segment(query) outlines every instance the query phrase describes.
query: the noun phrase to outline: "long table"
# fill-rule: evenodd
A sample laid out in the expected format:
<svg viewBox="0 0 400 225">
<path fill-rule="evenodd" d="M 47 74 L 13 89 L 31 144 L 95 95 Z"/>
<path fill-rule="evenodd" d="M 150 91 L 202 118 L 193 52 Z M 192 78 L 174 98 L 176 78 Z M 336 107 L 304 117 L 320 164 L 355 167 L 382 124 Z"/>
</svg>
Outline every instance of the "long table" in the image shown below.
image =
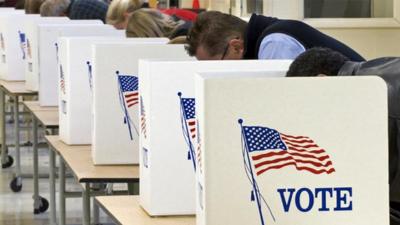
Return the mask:
<svg viewBox="0 0 400 225">
<path fill-rule="evenodd" d="M 59 154 L 59 190 L 60 194 L 59 196 L 60 206 L 59 225 L 65 225 L 65 201 L 68 194 L 65 190 L 65 170 L 67 165 L 70 168 L 76 181 L 82 184 L 83 189 L 82 193 L 83 207 L 83 225 L 91 225 L 90 204 L 90 196 L 96 195 L 91 188 L 91 184 L 108 183 L 128 183 L 128 194 L 138 194 L 138 191 L 133 188 L 139 181 L 139 165 L 129 165 L 97 166 L 93 164 L 91 153 L 92 155 L 91 145 L 67 145 L 61 141 L 58 136 L 45 136 L 51 150 L 50 154 L 50 220 L 51 224 L 56 224 L 55 201 L 55 156 Z M 95 212 L 94 218 L 98 218 Z"/>
<path fill-rule="evenodd" d="M 101 197 L 96 197 L 96 201 L 100 206 L 117 224 L 126 225 L 195 225 L 195 216 L 175 216 L 155 217 L 151 217 L 143 210 L 139 204 L 139 196 L 103 196 Z"/>
<path fill-rule="evenodd" d="M 2 140 L 1 151 L 1 158 L 2 168 L 6 168 L 12 166 L 12 158 L 8 154 L 7 144 L 6 139 L 6 129 L 5 119 L 6 115 L 5 108 L 5 96 L 7 95 L 13 99 L 13 106 L 14 110 L 13 114 L 14 124 L 15 151 L 16 153 L 15 158 L 15 174 L 10 184 L 12 191 L 17 192 L 21 191 L 22 187 L 22 181 L 20 159 L 20 130 L 19 117 L 20 113 L 19 108 L 19 97 L 33 96 L 37 95 L 37 92 L 26 90 L 24 81 L 8 81 L 0 80 L 0 125 L 1 123 L 0 135 Z"/>
<path fill-rule="evenodd" d="M 33 151 L 33 186 L 34 190 L 33 193 L 34 205 L 33 203 L 34 210 L 34 214 L 44 213 L 49 207 L 48 200 L 43 197 L 39 195 L 39 168 L 38 145 L 38 134 L 39 124 L 45 129 L 50 129 L 52 134 L 56 134 L 59 126 L 59 120 L 58 107 L 46 107 L 40 106 L 39 101 L 24 101 L 23 103 L 26 109 L 31 113 L 32 117 L 32 122 L 33 144 L 32 143 Z"/>
</svg>

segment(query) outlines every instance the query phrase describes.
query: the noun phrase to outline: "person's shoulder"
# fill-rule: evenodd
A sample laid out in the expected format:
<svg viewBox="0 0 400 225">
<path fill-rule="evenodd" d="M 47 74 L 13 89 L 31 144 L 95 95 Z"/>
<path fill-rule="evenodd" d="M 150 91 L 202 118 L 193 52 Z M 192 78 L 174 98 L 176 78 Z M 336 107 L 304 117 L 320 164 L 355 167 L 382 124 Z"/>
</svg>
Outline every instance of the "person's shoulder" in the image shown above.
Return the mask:
<svg viewBox="0 0 400 225">
<path fill-rule="evenodd" d="M 75 0 L 73 3 L 73 5 L 78 5 L 91 6 L 96 5 L 103 6 L 107 6 L 109 5 L 105 2 L 101 0 Z"/>
</svg>

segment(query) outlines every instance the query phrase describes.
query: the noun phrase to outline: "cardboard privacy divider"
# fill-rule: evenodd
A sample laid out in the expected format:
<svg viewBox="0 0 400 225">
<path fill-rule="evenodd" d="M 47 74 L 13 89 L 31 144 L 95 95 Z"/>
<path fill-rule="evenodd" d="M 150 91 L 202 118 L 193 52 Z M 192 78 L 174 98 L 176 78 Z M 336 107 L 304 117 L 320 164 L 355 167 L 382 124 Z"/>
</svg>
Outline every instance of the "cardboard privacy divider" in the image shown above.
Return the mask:
<svg viewBox="0 0 400 225">
<path fill-rule="evenodd" d="M 1 7 L 0 10 L 0 14 L 5 13 L 14 12 L 21 13 L 25 13 L 25 10 L 18 10 L 13 7 Z"/>
<path fill-rule="evenodd" d="M 229 73 L 221 74 L 215 79 L 216 73 L 198 75 L 196 82 L 197 112 L 201 137 L 201 146 L 200 150 L 202 169 L 198 176 L 197 192 L 198 198 L 197 225 L 215 225 L 226 224 L 235 225 L 286 224 L 309 225 L 338 225 L 342 224 L 363 225 L 389 224 L 388 164 L 387 89 L 383 80 L 377 77 L 315 78 L 256 78 L 244 78 L 228 79 Z M 241 76 L 252 75 L 243 72 Z"/>
<path fill-rule="evenodd" d="M 25 24 L 26 48 L 25 73 L 26 87 L 28 90 L 37 91 L 39 90 L 39 38 L 38 27 L 39 25 L 48 24 L 92 24 L 96 23 L 99 24 L 103 23 L 99 20 L 69 20 L 68 17 L 40 17 L 40 18 L 32 20 L 27 21 Z"/>
<path fill-rule="evenodd" d="M 139 90 L 141 103 L 140 148 L 140 180 L 140 204 L 151 216 L 170 215 L 180 215 L 195 214 L 195 172 L 198 166 L 196 160 L 197 137 L 195 111 L 195 78 L 196 72 L 205 71 L 239 71 L 243 70 L 264 71 L 263 76 L 284 76 L 292 61 L 266 61 L 254 60 L 232 61 L 183 61 L 141 60 L 139 64 Z"/>
<path fill-rule="evenodd" d="M 59 37 L 72 36 L 112 36 L 116 34 L 121 35 L 121 31 L 117 30 L 110 25 L 96 24 L 81 24 L 77 25 L 39 25 L 39 49 L 40 55 L 39 60 L 40 64 L 39 75 L 39 102 L 41 106 L 58 106 L 58 84 L 57 86 L 58 76 L 57 58 L 58 44 L 57 42 Z"/>
<path fill-rule="evenodd" d="M 0 78 L 6 80 L 25 80 L 24 67 L 24 61 L 26 57 L 26 53 L 25 51 L 26 45 L 24 29 L 24 25 L 26 21 L 30 20 L 34 20 L 40 17 L 39 15 L 26 15 L 18 13 L 2 13 L 0 12 Z"/>
<path fill-rule="evenodd" d="M 93 106 L 94 117 L 93 148 L 93 160 L 95 164 L 137 164 L 139 161 L 139 133 L 138 74 L 138 64 L 139 59 L 155 58 L 172 58 L 189 59 L 183 45 L 166 45 L 167 40 L 163 40 L 164 44 L 96 44 L 94 45 L 93 66 L 93 95 L 94 99 Z M 115 73 L 119 70 L 119 76 Z"/>
<path fill-rule="evenodd" d="M 0 10 L 0 15 L 15 14 L 21 15 L 25 15 L 25 10 L 16 10 L 13 8 L 5 8 L 1 7 Z"/>
<path fill-rule="evenodd" d="M 91 66 L 92 50 L 92 44 L 101 43 L 122 43 L 159 42 L 166 42 L 166 39 L 154 38 L 125 38 L 125 31 L 114 32 L 110 32 L 109 37 L 63 37 L 59 39 L 59 83 L 58 87 L 60 96 L 59 99 L 60 111 L 59 109 L 60 127 L 59 132 L 61 140 L 70 145 L 91 144 L 92 138 L 92 99 L 91 82 L 92 74 L 88 72 Z"/>
</svg>

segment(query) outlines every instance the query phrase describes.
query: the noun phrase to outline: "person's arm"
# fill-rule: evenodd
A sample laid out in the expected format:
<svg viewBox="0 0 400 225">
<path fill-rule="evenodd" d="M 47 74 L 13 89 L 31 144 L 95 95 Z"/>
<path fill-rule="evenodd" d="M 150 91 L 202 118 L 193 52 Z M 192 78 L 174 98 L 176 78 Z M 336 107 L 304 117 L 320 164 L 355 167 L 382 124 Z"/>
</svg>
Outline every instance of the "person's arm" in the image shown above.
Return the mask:
<svg viewBox="0 0 400 225">
<path fill-rule="evenodd" d="M 294 38 L 288 35 L 280 33 L 275 33 L 266 36 L 261 43 L 258 54 L 258 59 L 294 59 L 300 54 L 304 52 L 305 50 L 304 46 Z"/>
</svg>

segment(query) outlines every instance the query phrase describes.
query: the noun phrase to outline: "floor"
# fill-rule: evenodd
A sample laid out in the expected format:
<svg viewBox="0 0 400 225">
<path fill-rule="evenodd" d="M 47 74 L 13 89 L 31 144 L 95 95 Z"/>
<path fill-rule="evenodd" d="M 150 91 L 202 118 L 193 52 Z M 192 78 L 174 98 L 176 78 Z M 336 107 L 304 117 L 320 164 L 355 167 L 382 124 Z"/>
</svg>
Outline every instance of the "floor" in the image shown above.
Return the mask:
<svg viewBox="0 0 400 225">
<path fill-rule="evenodd" d="M 21 192 L 17 193 L 12 192 L 8 185 L 13 178 L 14 166 L 11 167 L 6 169 L 0 169 L 0 225 L 49 225 L 49 215 L 48 211 L 38 215 L 33 215 L 33 201 L 32 197 L 33 189 L 33 180 L 26 178 L 23 181 L 23 187 Z M 67 213 L 67 224 L 81 224 L 82 212 L 82 201 L 80 197 L 75 199 L 67 199 L 66 203 Z M 32 163 L 32 159 L 33 155 L 31 147 L 21 147 L 21 158 L 22 172 L 25 174 L 31 174 L 33 166 Z M 40 173 L 48 174 L 48 149 L 40 149 L 39 151 Z M 48 179 L 40 179 L 40 195 L 48 200 L 49 198 L 49 183 Z M 75 183 L 72 178 L 67 180 L 67 190 L 77 191 L 81 190 L 79 185 Z M 12 124 L 7 124 L 7 137 L 9 141 L 12 141 Z M 108 224 L 112 224 L 109 218 L 105 214 L 101 212 L 101 216 L 100 221 Z M 21 132 L 21 142 L 27 141 L 29 137 L 28 132 Z M 10 155 L 14 156 L 14 152 L 13 148 L 10 148 Z"/>
</svg>

